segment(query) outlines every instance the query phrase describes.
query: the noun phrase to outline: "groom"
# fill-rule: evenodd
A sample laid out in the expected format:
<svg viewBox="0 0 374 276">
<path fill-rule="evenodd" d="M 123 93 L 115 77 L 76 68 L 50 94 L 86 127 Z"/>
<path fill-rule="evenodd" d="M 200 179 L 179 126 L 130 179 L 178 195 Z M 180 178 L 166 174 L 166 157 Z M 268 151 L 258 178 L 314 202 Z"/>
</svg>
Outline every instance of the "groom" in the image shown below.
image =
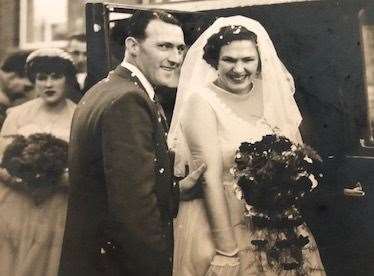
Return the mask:
<svg viewBox="0 0 374 276">
<path fill-rule="evenodd" d="M 167 276 L 172 274 L 173 235 L 172 220 L 176 215 L 179 197 L 178 183 L 173 180 L 173 160 L 167 146 L 166 139 L 168 129 L 164 113 L 154 92 L 155 86 L 167 86 L 175 79 L 175 75 L 183 60 L 185 48 L 184 37 L 180 24 L 172 15 L 164 12 L 146 12 L 142 11 L 134 14 L 130 20 L 128 37 L 125 42 L 126 49 L 124 61 L 104 79 L 87 92 L 78 105 L 73 121 L 69 153 L 69 168 L 71 183 L 71 191 L 68 208 L 66 226 L 59 272 L 59 276 L 96 276 L 100 275 L 111 276 Z M 204 165 L 180 182 L 181 192 L 192 190 L 196 181 L 205 169 Z"/>
</svg>

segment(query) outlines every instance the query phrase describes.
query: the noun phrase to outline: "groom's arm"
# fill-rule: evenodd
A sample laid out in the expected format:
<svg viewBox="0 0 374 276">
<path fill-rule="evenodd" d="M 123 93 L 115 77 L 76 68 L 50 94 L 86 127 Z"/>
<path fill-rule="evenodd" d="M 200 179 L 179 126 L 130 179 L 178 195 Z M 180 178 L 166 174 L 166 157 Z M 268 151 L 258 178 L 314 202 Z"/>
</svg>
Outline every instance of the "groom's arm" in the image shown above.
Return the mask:
<svg viewBox="0 0 374 276">
<path fill-rule="evenodd" d="M 144 263 L 144 268 L 148 265 L 157 266 L 165 262 L 167 246 L 162 230 L 161 217 L 156 195 L 156 177 L 154 167 L 155 152 L 153 138 L 152 112 L 145 99 L 135 93 L 128 93 L 112 103 L 110 107 L 104 112 L 102 124 L 102 135 L 105 173 L 108 198 L 108 208 L 109 216 L 113 223 L 113 230 L 117 244 L 122 252 L 134 262 Z"/>
</svg>

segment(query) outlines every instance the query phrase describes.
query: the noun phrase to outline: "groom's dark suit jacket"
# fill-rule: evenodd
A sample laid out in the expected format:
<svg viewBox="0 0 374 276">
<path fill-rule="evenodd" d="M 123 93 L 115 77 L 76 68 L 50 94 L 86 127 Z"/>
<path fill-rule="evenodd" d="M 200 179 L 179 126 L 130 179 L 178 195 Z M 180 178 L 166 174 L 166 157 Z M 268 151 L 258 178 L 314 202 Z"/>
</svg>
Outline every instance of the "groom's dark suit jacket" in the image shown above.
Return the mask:
<svg viewBox="0 0 374 276">
<path fill-rule="evenodd" d="M 177 185 L 173 184 L 172 162 L 166 142 L 167 127 L 155 103 L 151 100 L 140 82 L 129 70 L 119 66 L 104 79 L 88 91 L 79 103 L 73 119 L 69 153 L 69 168 L 71 183 L 71 188 L 59 275 L 68 276 L 124 275 L 129 276 L 164 276 L 171 275 L 173 247 L 172 219 L 176 214 L 179 191 Z"/>
</svg>

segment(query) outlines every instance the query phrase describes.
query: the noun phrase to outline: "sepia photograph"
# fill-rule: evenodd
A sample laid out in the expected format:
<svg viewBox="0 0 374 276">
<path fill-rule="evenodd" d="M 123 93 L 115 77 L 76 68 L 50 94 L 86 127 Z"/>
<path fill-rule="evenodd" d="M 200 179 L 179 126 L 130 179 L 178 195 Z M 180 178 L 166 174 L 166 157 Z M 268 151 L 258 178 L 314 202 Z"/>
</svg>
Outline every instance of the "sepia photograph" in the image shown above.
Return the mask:
<svg viewBox="0 0 374 276">
<path fill-rule="evenodd" d="M 374 3 L 369 0 L 33 0 L 0 0 L 0 276 L 369 276 L 374 275 Z"/>
</svg>

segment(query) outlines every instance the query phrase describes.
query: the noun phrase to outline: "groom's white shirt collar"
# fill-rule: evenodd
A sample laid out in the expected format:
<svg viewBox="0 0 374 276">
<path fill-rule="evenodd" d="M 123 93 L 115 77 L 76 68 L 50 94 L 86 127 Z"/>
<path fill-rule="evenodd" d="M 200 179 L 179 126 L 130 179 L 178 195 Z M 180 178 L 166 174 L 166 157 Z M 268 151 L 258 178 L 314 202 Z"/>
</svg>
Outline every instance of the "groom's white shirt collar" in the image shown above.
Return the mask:
<svg viewBox="0 0 374 276">
<path fill-rule="evenodd" d="M 146 91 L 151 100 L 154 101 L 154 99 L 155 93 L 153 88 L 149 81 L 148 81 L 144 75 L 136 66 L 125 61 L 124 60 L 121 64 L 121 66 L 127 69 L 133 73 L 139 80 Z"/>
</svg>

